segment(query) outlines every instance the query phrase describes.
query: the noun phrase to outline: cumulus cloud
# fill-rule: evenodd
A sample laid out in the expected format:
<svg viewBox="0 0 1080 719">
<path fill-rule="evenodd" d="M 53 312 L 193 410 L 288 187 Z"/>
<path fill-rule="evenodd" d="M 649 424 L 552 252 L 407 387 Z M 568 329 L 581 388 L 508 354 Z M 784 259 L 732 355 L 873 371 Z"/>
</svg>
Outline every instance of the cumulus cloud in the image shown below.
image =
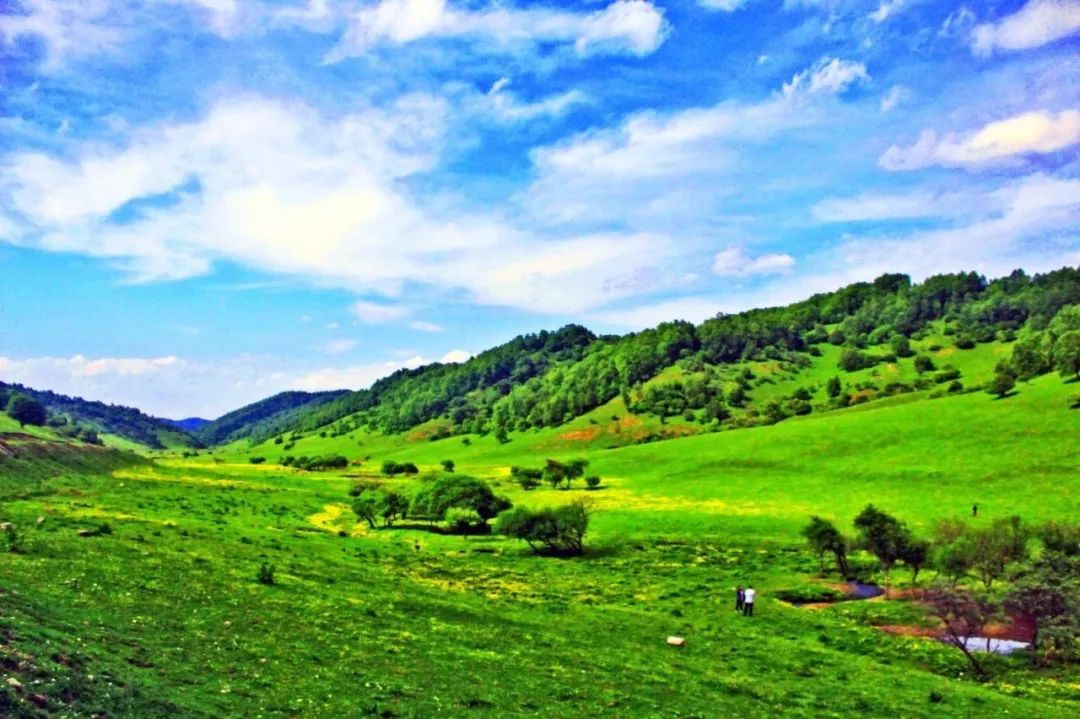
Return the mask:
<svg viewBox="0 0 1080 719">
<path fill-rule="evenodd" d="M 987 56 L 999 51 L 1017 51 L 1039 47 L 1076 34 L 1080 31 L 1080 0 L 1029 0 L 1021 9 L 997 22 L 976 25 L 971 32 L 972 49 L 976 55 Z"/>
<path fill-rule="evenodd" d="M 485 9 L 454 9 L 444 0 L 380 0 L 377 4 L 360 9 L 353 14 L 348 29 L 339 43 L 326 57 L 326 62 L 335 62 L 365 53 L 373 47 L 382 44 L 405 44 L 425 38 L 460 38 L 484 43 L 491 49 L 510 52 L 518 48 L 550 43 L 572 45 L 580 55 L 609 52 L 649 55 L 663 42 L 668 32 L 668 25 L 662 11 L 646 0 L 616 0 L 603 9 L 588 13 L 541 7 L 518 8 L 511 6 L 493 5 Z"/>
<path fill-rule="evenodd" d="M 472 353 L 460 349 L 456 349 L 447 352 L 438 360 L 443 363 L 460 363 L 465 361 L 472 357 Z"/>
<path fill-rule="evenodd" d="M 892 171 L 913 170 L 935 165 L 974 168 L 986 166 L 1014 163 L 1028 155 L 1049 153 L 1067 148 L 1080 142 L 1080 110 L 1066 110 L 1059 113 L 1034 111 L 991 123 L 971 133 L 948 133 L 940 137 L 933 129 L 924 130 L 913 145 L 906 147 L 894 145 L 888 148 L 879 159 L 879 166 Z"/>
<path fill-rule="evenodd" d="M 406 179 L 431 171 L 440 161 L 446 112 L 444 100 L 412 94 L 385 108 L 373 108 L 329 119 L 299 103 L 288 104 L 252 96 L 219 102 L 201 120 L 136 129 L 123 146 L 73 145 L 63 158 L 40 152 L 17 152 L 1 158 L 0 197 L 6 224 L 23 230 L 2 239 L 47 251 L 79 253 L 112 261 L 138 282 L 176 280 L 208 273 L 218 261 L 227 260 L 258 270 L 385 297 L 396 296 L 407 281 L 446 292 L 463 290 L 477 302 L 544 311 L 577 311 L 642 291 L 641 277 L 669 247 L 663 237 L 619 233 L 541 236 L 508 220 L 497 207 L 474 210 L 438 196 L 419 197 L 408 190 Z"/>
<path fill-rule="evenodd" d="M 791 271 L 795 264 L 795 259 L 790 255 L 783 253 L 772 253 L 755 256 L 751 256 L 744 247 L 732 246 L 716 254 L 714 258 L 712 269 L 715 274 L 727 277 L 744 277 L 758 275 L 783 274 Z"/>
<path fill-rule="evenodd" d="M 790 82 L 783 84 L 782 92 L 785 97 L 793 97 L 799 94 L 825 94 L 834 95 L 841 94 L 854 85 L 870 82 L 870 76 L 865 65 L 859 62 L 825 57 L 812 66 L 795 74 Z"/>
</svg>

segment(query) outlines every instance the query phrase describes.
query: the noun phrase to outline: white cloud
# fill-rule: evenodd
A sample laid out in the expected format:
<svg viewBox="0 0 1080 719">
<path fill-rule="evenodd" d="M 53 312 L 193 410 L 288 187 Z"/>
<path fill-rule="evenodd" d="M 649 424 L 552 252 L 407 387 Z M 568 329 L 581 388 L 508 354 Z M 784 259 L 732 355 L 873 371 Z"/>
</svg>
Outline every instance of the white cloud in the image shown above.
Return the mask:
<svg viewBox="0 0 1080 719">
<path fill-rule="evenodd" d="M 527 120 L 542 116 L 560 116 L 571 107 L 588 101 L 587 95 L 578 90 L 572 90 L 543 98 L 533 102 L 523 103 L 512 93 L 505 90 L 510 84 L 509 78 L 503 77 L 494 83 L 485 97 L 486 104 L 497 119 L 511 121 Z"/>
<path fill-rule="evenodd" d="M 404 96 L 391 106 L 327 119 L 299 103 L 288 104 L 252 97 L 221 101 L 201 120 L 136 129 L 123 146 L 71 145 L 63 160 L 37 151 L 1 156 L 0 193 L 6 225 L 25 228 L 4 240 L 48 251 L 77 253 L 110 260 L 142 283 L 205 275 L 217 261 L 229 260 L 260 271 L 392 298 L 409 282 L 443 291 L 463 290 L 476 301 L 537 311 L 577 311 L 642 291 L 641 276 L 665 249 L 665 238 L 619 233 L 539 235 L 508 220 L 504 209 L 488 207 L 473 211 L 456 198 L 413 195 L 404 179 L 432 170 L 439 162 L 446 111 L 445 102 L 426 96 Z M 153 198 L 132 218 L 117 222 L 112 213 L 130 203 Z"/>
<path fill-rule="evenodd" d="M 986 56 L 998 51 L 1014 51 L 1036 48 L 1080 32 L 1080 0 L 1029 0 L 1020 10 L 995 23 L 980 24 L 974 27 L 971 34 L 972 48 L 976 55 Z"/>
<path fill-rule="evenodd" d="M 445 331 L 445 328 L 435 323 L 420 320 L 416 320 L 409 323 L 409 327 L 414 330 L 425 332 L 436 333 Z"/>
<path fill-rule="evenodd" d="M 542 43 L 571 44 L 579 54 L 618 52 L 646 55 L 654 51 L 665 39 L 669 28 L 662 11 L 646 0 L 616 0 L 604 9 L 588 13 L 542 8 L 522 9 L 497 5 L 481 10 L 451 8 L 445 0 L 380 0 L 376 5 L 364 7 L 353 14 L 349 27 L 341 41 L 326 57 L 326 62 L 335 62 L 365 53 L 378 44 L 403 44 L 430 37 L 443 38 L 463 38 L 488 43 L 488 49 L 508 52 Z"/>
<path fill-rule="evenodd" d="M 698 0 L 699 6 L 709 10 L 717 10 L 725 12 L 733 12 L 740 9 L 747 4 L 750 0 Z"/>
<path fill-rule="evenodd" d="M 240 30 L 241 8 L 238 0 L 166 0 L 167 3 L 188 7 L 208 20 L 210 29 L 216 34 L 226 38 L 232 37 Z M 261 7 L 260 4 L 248 0 L 249 8 Z"/>
<path fill-rule="evenodd" d="M 1033 111 L 988 124 L 974 132 L 964 133 L 949 133 L 940 137 L 932 130 L 924 130 L 915 144 L 908 147 L 890 146 L 879 159 L 879 166 L 892 171 L 914 170 L 934 165 L 975 168 L 991 165 L 1014 163 L 1026 155 L 1048 153 L 1064 149 L 1080 142 L 1080 110 L 1067 110 L 1059 113 Z"/>
<path fill-rule="evenodd" d="M 11 45 L 20 38 L 35 37 L 43 41 L 45 52 L 41 68 L 47 72 L 57 71 L 67 60 L 115 51 L 127 36 L 128 28 L 114 13 L 110 0 L 20 0 L 21 13 L 7 12 L 0 14 L 0 46 Z"/>
<path fill-rule="evenodd" d="M 447 352 L 441 357 L 439 361 L 444 364 L 459 363 L 464 362 L 473 356 L 471 353 L 464 350 L 456 349 Z"/>
<path fill-rule="evenodd" d="M 816 219 L 826 222 L 848 222 L 974 216 L 986 210 L 991 196 L 977 191 L 947 192 L 936 192 L 925 190 L 918 190 L 913 192 L 888 194 L 866 193 L 848 198 L 828 198 L 813 205 L 812 214 Z"/>
<path fill-rule="evenodd" d="M 994 190 L 982 201 L 987 210 L 980 216 L 957 226 L 915 232 L 904 235 L 847 238 L 834 252 L 829 264 L 844 268 L 847 275 L 867 279 L 885 272 L 905 271 L 917 279 L 946 271 L 974 270 L 990 276 L 1001 276 L 1020 266 L 1032 273 L 1062 267 L 1072 255 L 1080 238 L 1080 179 L 1063 180 L 1042 175 L 1033 175 Z"/>
<path fill-rule="evenodd" d="M 879 24 L 884 22 L 890 17 L 903 8 L 906 0 L 881 0 L 877 9 L 867 16 L 874 22 Z"/>
<path fill-rule="evenodd" d="M 902 103 L 910 99 L 912 95 L 911 91 L 903 85 L 893 85 L 882 98 L 880 105 L 880 109 L 882 113 L 887 113 Z"/>
<path fill-rule="evenodd" d="M 332 355 L 338 355 L 347 353 L 356 348 L 360 344 L 355 340 L 344 339 L 340 340 L 334 340 L 324 343 L 319 347 L 319 351 L 325 354 Z"/>
<path fill-rule="evenodd" d="M 350 312 L 366 324 L 383 324 L 406 317 L 409 312 L 407 308 L 399 306 L 382 304 L 365 301 L 356 301 L 350 305 Z"/>
<path fill-rule="evenodd" d="M 750 255 L 744 247 L 732 246 L 720 252 L 715 255 L 712 269 L 715 274 L 728 277 L 742 277 L 758 275 L 783 274 L 790 272 L 795 264 L 795 259 L 790 255 L 783 253 L 772 253 L 760 255 L 755 257 Z"/>
<path fill-rule="evenodd" d="M 782 90 L 784 96 L 791 97 L 801 93 L 840 95 L 853 85 L 869 82 L 870 78 L 865 65 L 860 62 L 824 57 L 813 66 L 795 74 L 790 82 L 784 84 Z"/>
</svg>

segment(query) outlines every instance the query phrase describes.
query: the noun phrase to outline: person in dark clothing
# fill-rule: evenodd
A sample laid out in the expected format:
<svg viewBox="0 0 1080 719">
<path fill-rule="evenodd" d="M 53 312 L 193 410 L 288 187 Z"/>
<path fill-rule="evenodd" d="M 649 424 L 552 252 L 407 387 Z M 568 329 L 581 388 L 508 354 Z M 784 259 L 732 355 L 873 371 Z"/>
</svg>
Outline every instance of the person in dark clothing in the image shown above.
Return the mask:
<svg viewBox="0 0 1080 719">
<path fill-rule="evenodd" d="M 978 505 L 976 502 L 972 507 L 972 518 L 977 517 L 978 511 Z"/>
<path fill-rule="evenodd" d="M 735 608 L 736 612 L 742 612 L 744 607 L 745 594 L 744 593 L 744 589 L 741 585 L 736 588 L 736 599 Z"/>
</svg>

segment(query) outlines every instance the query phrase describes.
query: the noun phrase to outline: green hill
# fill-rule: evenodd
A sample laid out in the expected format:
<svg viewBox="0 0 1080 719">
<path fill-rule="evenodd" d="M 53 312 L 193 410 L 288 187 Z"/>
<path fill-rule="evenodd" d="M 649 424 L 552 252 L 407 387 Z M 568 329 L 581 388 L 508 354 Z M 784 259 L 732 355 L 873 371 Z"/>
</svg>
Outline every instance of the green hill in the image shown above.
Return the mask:
<svg viewBox="0 0 1080 719">
<path fill-rule="evenodd" d="M 193 434 L 208 445 L 221 444 L 240 438 L 262 439 L 273 435 L 292 425 L 301 418 L 317 412 L 319 408 L 348 393 L 342 390 L 314 393 L 293 391 L 280 393 L 271 397 L 230 412 L 215 420 L 203 423 L 193 430 Z"/>
<path fill-rule="evenodd" d="M 0 396 L 5 402 L 8 395 L 19 394 L 29 396 L 45 406 L 55 426 L 64 424 L 88 427 L 100 434 L 113 436 L 150 449 L 183 448 L 200 447 L 199 441 L 169 421 L 147 415 L 137 409 L 69 396 L 46 390 L 36 390 L 22 385 L 0 382 Z"/>
<path fill-rule="evenodd" d="M 697 325 L 677 321 L 627 336 L 597 336 L 577 325 L 520 337 L 457 365 L 436 364 L 397 372 L 364 390 L 342 394 L 317 405 L 297 407 L 251 428 L 241 423 L 226 432 L 199 431 L 208 444 L 310 434 L 350 436 L 359 431 L 395 434 L 426 427 L 428 435 L 445 436 L 471 434 L 504 436 L 510 432 L 565 425 L 619 399 L 622 413 L 655 417 L 665 426 L 671 418 L 684 418 L 697 432 L 716 427 L 753 427 L 909 392 L 971 391 L 992 380 L 997 360 L 1012 359 L 1012 345 L 1023 347 L 1013 375 L 1035 376 L 1052 370 L 1057 338 L 1075 330 L 1067 316 L 1053 324 L 1060 310 L 1080 303 L 1080 271 L 1068 268 L 1032 278 L 1019 271 L 991 282 L 974 273 L 936 276 L 914 285 L 905 275 L 885 275 L 870 283 L 859 283 L 787 306 L 719 316 Z M 829 383 L 835 377 L 841 388 L 830 392 Z"/>
</svg>

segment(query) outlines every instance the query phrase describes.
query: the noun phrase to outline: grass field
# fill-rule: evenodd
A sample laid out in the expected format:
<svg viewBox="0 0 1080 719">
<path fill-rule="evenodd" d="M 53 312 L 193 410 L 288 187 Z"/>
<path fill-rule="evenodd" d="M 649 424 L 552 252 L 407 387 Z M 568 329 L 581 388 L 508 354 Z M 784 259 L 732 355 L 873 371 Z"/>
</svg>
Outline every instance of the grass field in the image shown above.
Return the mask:
<svg viewBox="0 0 1080 719">
<path fill-rule="evenodd" d="M 778 602 L 775 593 L 811 582 L 817 565 L 797 534 L 812 512 L 833 518 L 845 529 L 858 509 L 871 501 L 924 531 L 936 518 L 965 515 L 977 500 L 986 519 L 1018 512 L 1030 521 L 1080 517 L 1080 501 L 1073 492 L 1080 466 L 1080 413 L 1066 409 L 1075 387 L 1045 376 L 1001 401 L 980 393 L 922 401 L 911 395 L 756 429 L 721 432 L 609 450 L 575 432 L 592 424 L 515 435 L 504 445 L 489 437 L 435 441 L 415 437 L 306 438 L 306 452 L 335 451 L 347 441 L 370 460 L 342 474 L 371 474 L 386 457 L 430 466 L 454 458 L 459 470 L 489 478 L 516 503 L 535 505 L 588 496 L 595 508 L 586 557 L 570 560 L 536 558 L 522 545 L 501 537 L 454 537 L 408 529 L 365 530 L 350 512 L 351 477 L 248 464 L 244 446 L 207 456 L 143 463 L 128 453 L 94 453 L 88 461 L 41 451 L 32 464 L 0 463 L 3 519 L 19 527 L 19 552 L 0 555 L 0 627 L 7 674 L 49 701 L 41 710 L 4 688 L 7 711 L 33 716 L 385 716 L 805 716 L 1074 716 L 1080 703 L 1080 674 L 1029 671 L 1020 658 L 995 658 L 995 679 L 983 685 L 970 680 L 960 653 L 932 640 L 886 635 L 874 626 L 917 621 L 919 612 L 905 602 L 851 602 L 815 612 Z M 597 491 L 520 490 L 507 481 L 508 467 L 585 454 L 605 484 Z M 730 609 L 733 586 L 750 582 L 762 591 L 757 617 L 741 618 Z M 274 587 L 254 580 L 263 562 L 277 569 Z M 668 634 L 687 637 L 684 649 L 665 645 Z M 26 472 L 51 461 L 49 472 Z"/>
</svg>

